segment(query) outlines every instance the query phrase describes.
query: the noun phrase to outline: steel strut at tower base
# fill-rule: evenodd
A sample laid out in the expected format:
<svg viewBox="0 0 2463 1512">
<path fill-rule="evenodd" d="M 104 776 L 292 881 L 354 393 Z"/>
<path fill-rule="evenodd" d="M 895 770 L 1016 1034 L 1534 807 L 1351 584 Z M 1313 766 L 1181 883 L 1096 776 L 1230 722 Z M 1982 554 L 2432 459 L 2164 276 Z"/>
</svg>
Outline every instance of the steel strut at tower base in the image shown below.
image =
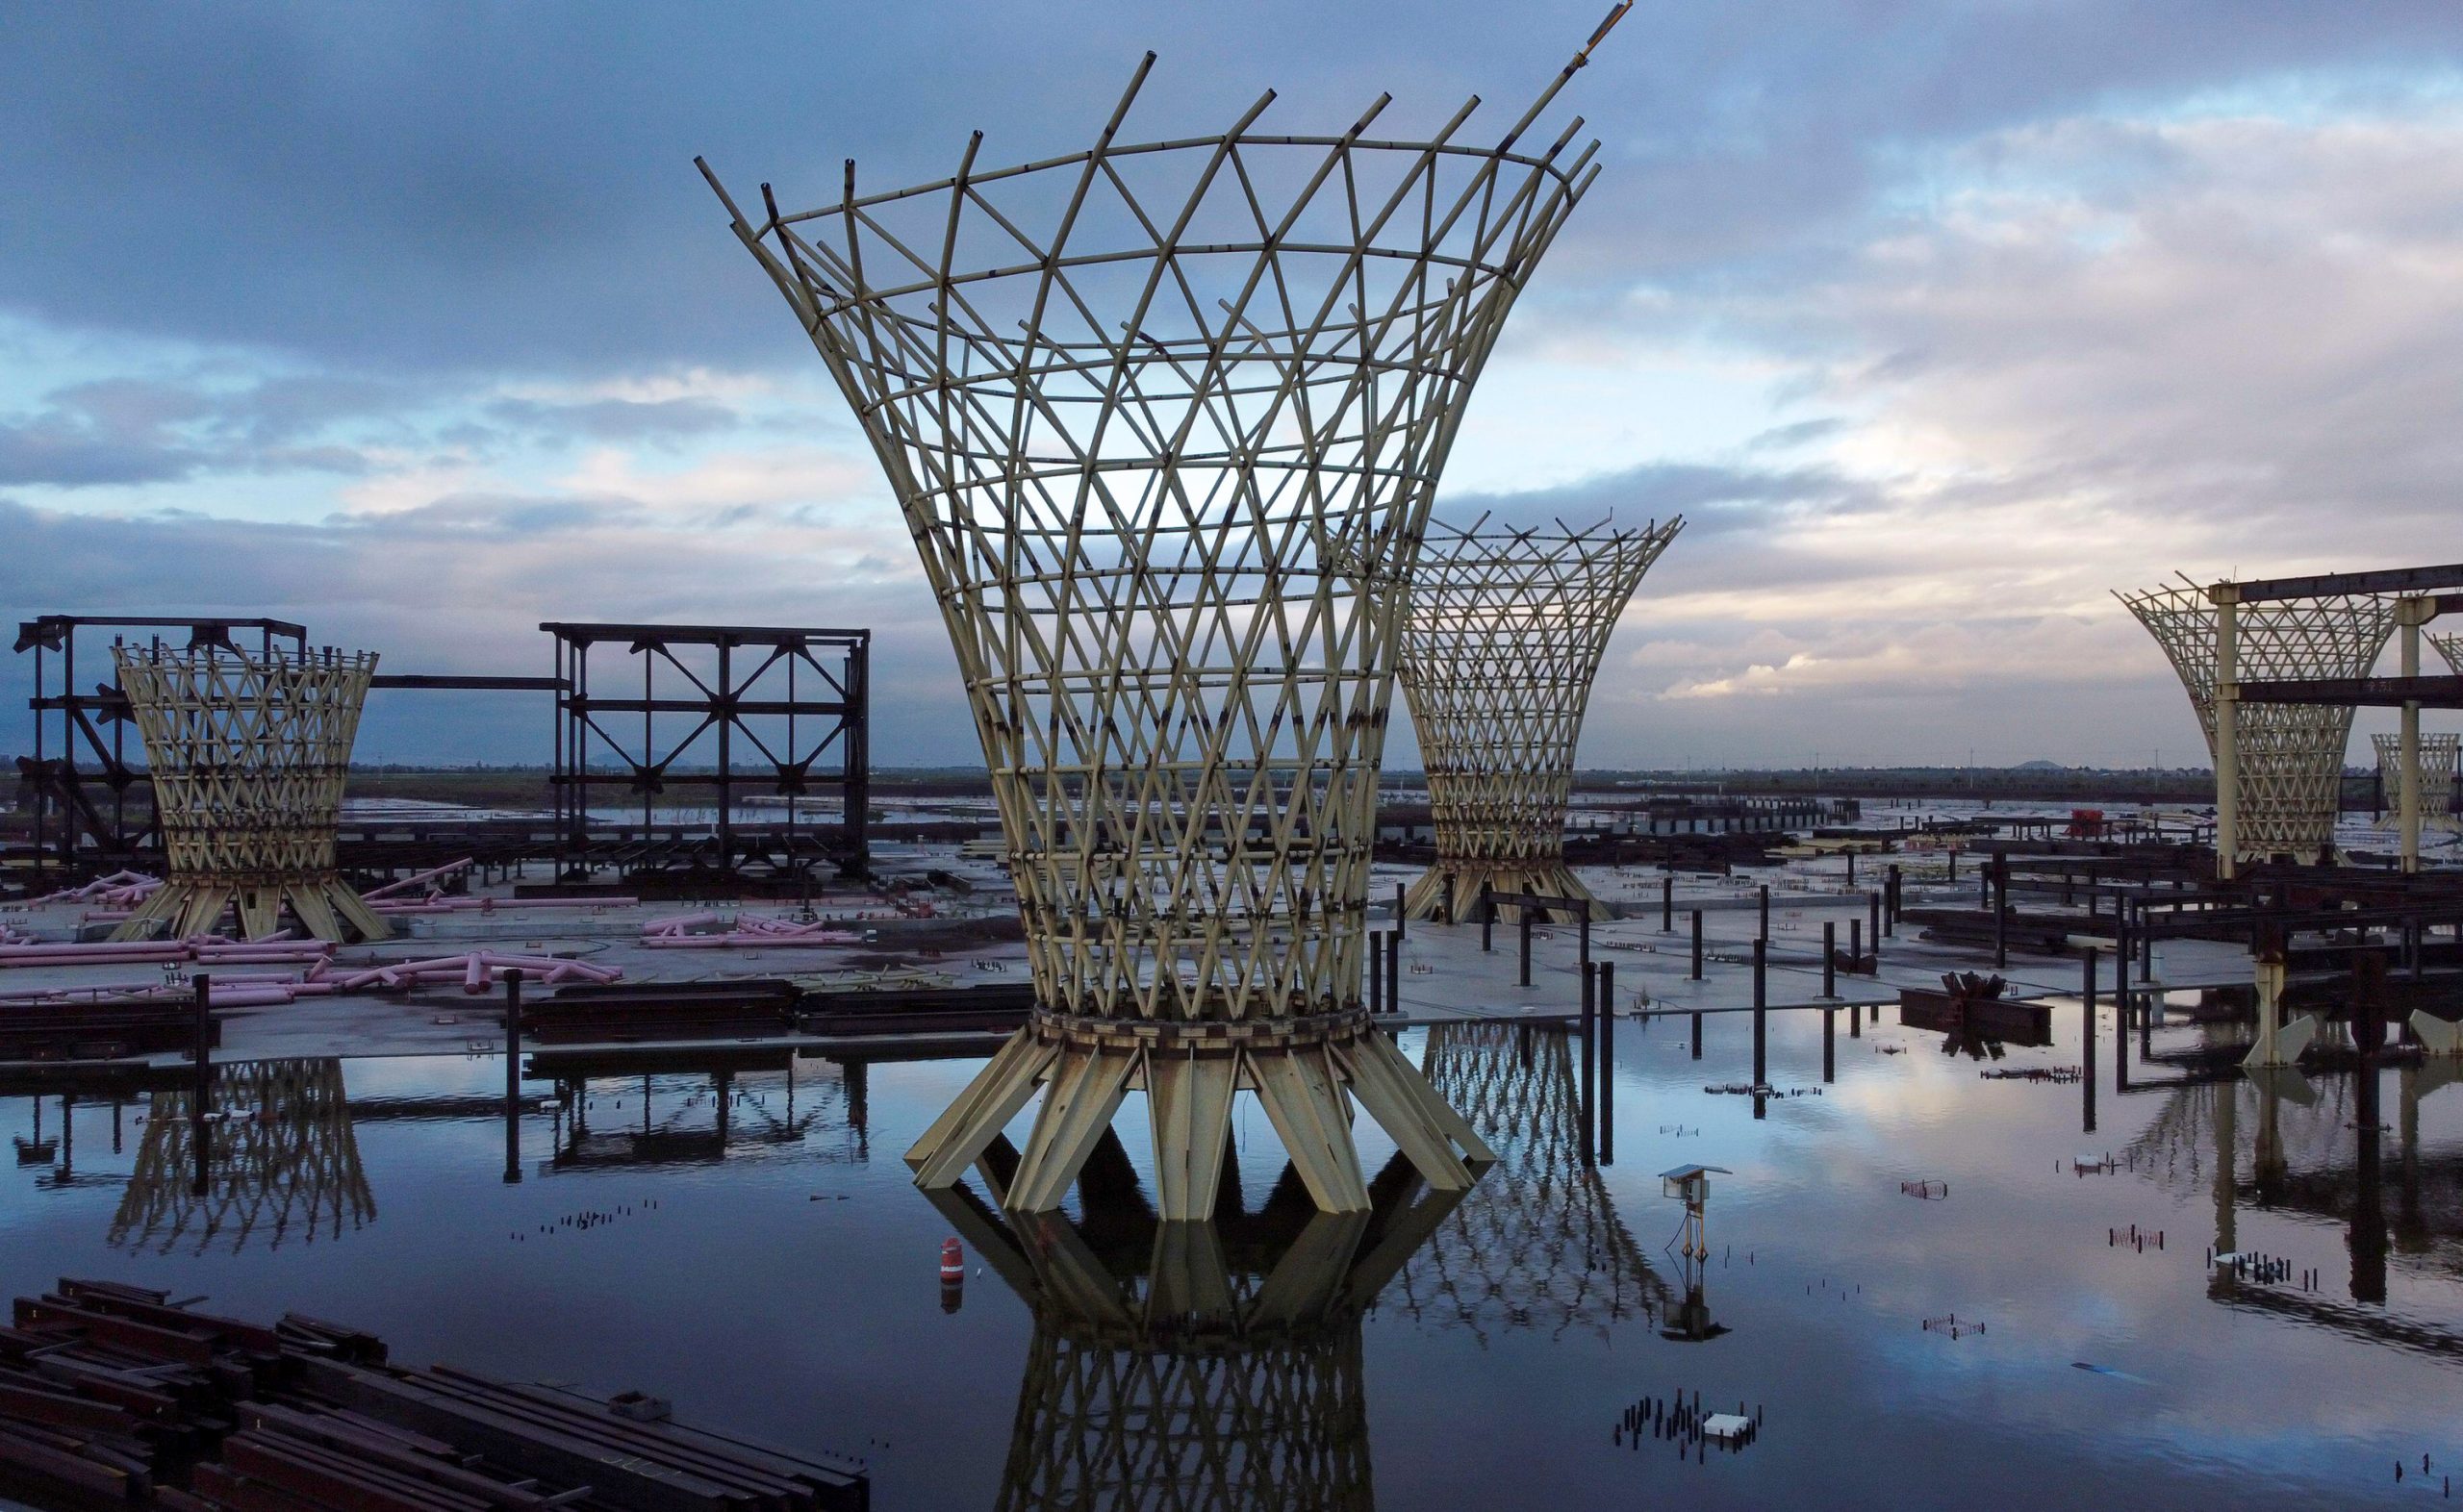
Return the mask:
<svg viewBox="0 0 2463 1512">
<path fill-rule="evenodd" d="M 145 746 L 167 862 L 167 879 L 111 937 L 114 940 L 149 939 L 168 923 L 172 938 L 208 933 L 230 908 L 249 939 L 276 931 L 286 903 L 309 934 L 326 940 L 386 939 L 392 930 L 336 872 L 336 826 L 355 732 L 378 658 L 371 652 L 245 653 L 211 645 L 185 650 L 114 646 L 118 675 Z"/>
<path fill-rule="evenodd" d="M 907 1155 L 926 1188 L 952 1183 L 1041 1088 L 1048 1089 L 1005 1203 L 1018 1212 L 1054 1207 L 1130 1090 L 1147 1093 L 1164 1217 L 1211 1213 L 1236 1091 L 1257 1093 L 1320 1208 L 1353 1212 L 1368 1205 L 1350 1129 L 1356 1096 L 1435 1187 L 1460 1190 L 1487 1149 L 1368 1021 L 1360 988 L 1377 780 L 1391 695 L 1401 605 L 1361 583 L 1399 578 L 1413 559 L 1464 403 L 1514 300 L 1592 177 L 1596 144 L 1568 156 L 1579 119 L 1544 146 L 1521 150 L 1523 135 L 1587 58 L 1587 46 L 1493 146 L 1459 142 L 1475 99 L 1426 141 L 1370 139 L 1384 97 L 1340 136 L 1258 135 L 1267 93 L 1222 135 L 1131 146 L 1117 139 L 1152 54 L 1089 151 L 1009 169 L 978 169 L 977 134 L 951 180 L 890 193 L 857 195 L 851 162 L 837 204 L 785 215 L 763 187 L 765 220 L 751 224 L 711 176 L 740 237 L 788 300 L 863 425 L 899 497 L 953 642 L 1003 819 L 1037 992 L 1038 1013 Z"/>
<path fill-rule="evenodd" d="M 2306 864 L 2329 859 L 2353 709 L 2350 705 L 2240 703 L 2234 708 L 2234 737 L 2238 749 L 2238 834 L 2231 862 L 2287 856 Z M 2236 607 L 2235 681 L 2359 678 L 2373 667 L 2395 628 L 2392 600 L 2367 593 L 2264 602 Z M 2192 701 L 2213 756 L 2220 741 L 2217 690 L 2222 614 L 2206 589 L 2184 580 L 2138 593 L 2115 593 L 2164 648 Z"/>
<path fill-rule="evenodd" d="M 1681 518 L 1622 530 L 1598 525 L 1585 532 L 1434 527 L 1401 590 L 1408 600 L 1398 675 L 1419 738 L 1435 833 L 1436 861 L 1406 894 L 1408 917 L 1470 920 L 1484 890 L 1563 898 L 1601 917 L 1605 911 L 1563 863 L 1564 830 L 1581 725 L 1602 656 L 1616 621 L 1643 576 L 1684 525 Z"/>
</svg>

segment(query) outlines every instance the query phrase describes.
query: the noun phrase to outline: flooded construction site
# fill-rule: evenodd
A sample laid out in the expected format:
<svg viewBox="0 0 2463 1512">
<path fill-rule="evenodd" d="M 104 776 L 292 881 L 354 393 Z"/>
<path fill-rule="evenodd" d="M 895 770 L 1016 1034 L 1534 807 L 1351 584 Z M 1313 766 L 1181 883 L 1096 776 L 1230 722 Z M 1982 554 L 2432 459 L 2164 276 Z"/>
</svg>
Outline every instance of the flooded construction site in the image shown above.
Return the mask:
<svg viewBox="0 0 2463 1512">
<path fill-rule="evenodd" d="M 1620 0 L 1498 103 L 1326 102 L 1358 63 L 1307 42 L 1293 93 L 1212 94 L 1239 58 L 1042 68 L 1013 109 L 1079 148 L 996 147 L 924 85 L 833 115 L 876 19 L 815 39 L 823 82 L 669 88 L 689 53 L 767 63 L 777 38 L 673 46 L 615 161 L 559 194 L 509 149 L 618 86 L 622 69 L 414 170 L 360 173 L 305 218 L 434 248 L 449 282 L 332 269 L 358 323 L 444 305 L 420 376 L 279 370 L 189 344 L 133 379 L 92 340 L 41 413 L 0 411 L 0 485 L 112 488 L 116 533 L 21 588 L 0 877 L 0 1512 L 868 1512 L 878 1509 L 2371 1506 L 2450 1499 L 2463 1431 L 2463 565 L 2410 528 L 2361 531 L 2386 561 L 2329 572 L 2236 493 L 2386 449 L 2389 421 L 2290 466 L 2240 438 L 2139 508 L 2203 575 L 2156 580 L 2108 495 L 2149 474 L 2084 444 L 2140 427 L 2063 414 L 2059 458 L 1962 457 L 1949 427 L 1892 410 L 1937 369 L 1994 388 L 1917 327 L 1863 356 L 1804 326 L 1747 361 L 1620 321 L 1783 328 L 1692 310 L 1733 277 L 1583 283 L 1642 242 L 1638 208 L 1577 216 L 1602 179 L 1667 188 L 1670 144 L 1760 139 L 1761 81 L 1675 130 L 1643 74 L 1585 75 L 1633 5 Z M 1859 276 L 2021 267 L 2064 343 L 2157 318 L 2088 319 L 1992 219 L 2008 185 L 1885 197 Z M 508 366 L 475 398 L 444 381 L 510 314 L 479 298 L 510 239 L 571 302 L 571 372 Z M 182 547 L 178 592 L 129 577 L 123 542 L 201 526 L 185 484 L 240 456 L 256 516 L 283 554 L 262 572 Z M 2143 172 L 2260 139 L 2203 113 L 2343 95 L 2269 81 L 2200 93 L 2154 128 L 2028 131 Z M 1945 749 L 1984 736 L 2098 761 L 1825 768 L 1819 743 Z M 1816 278 L 1825 318 L 1993 323 L 1957 296 L 1870 298 Z M 567 266 L 546 237 L 571 218 L 658 273 L 628 294 Z M 2120 257 L 2152 232 L 2062 208 L 2063 257 Z M 2201 325 L 2198 386 L 2269 342 L 2239 312 Z M 1937 161 L 1895 139 L 1858 149 L 1940 178 L 2025 156 L 2008 139 Z M 588 375 L 587 352 L 672 319 L 662 369 Z M 1411 84 L 1503 63 L 1394 50 L 1376 60 Z M 1935 200 L 1985 230 L 1970 256 L 1910 229 Z M 2243 283 L 2172 271 L 2079 282 L 2153 293 Z M 276 160 L 393 130 L 289 130 Z M 1765 209 L 1686 233 L 1752 239 Z M 2132 410 L 2167 413 L 2130 355 Z M 1693 739 L 1752 754 L 1696 769 Z"/>
<path fill-rule="evenodd" d="M 2091 1081 L 2077 1002 L 2055 1002 L 2050 1044 L 2023 1047 L 1901 1027 L 1896 1011 L 1789 1011 L 1769 1023 L 1767 1097 L 1713 1090 L 1749 1077 L 1750 1015 L 1706 1014 L 1698 1054 L 1687 1016 L 1618 1021 L 1605 1067 L 1597 1161 L 1582 1157 L 1580 1034 L 1488 1014 L 1401 1033 L 1402 1046 L 1495 1146 L 1499 1163 L 1459 1200 L 1386 1185 L 1361 1221 L 1314 1213 L 1259 1115 L 1241 1117 L 1220 1219 L 1191 1239 L 1156 1222 L 1148 1142 L 1132 1109 L 1056 1215 L 1003 1218 L 977 1182 L 927 1201 L 897 1158 L 975 1070 L 967 1061 L 872 1061 L 761 1049 L 526 1056 L 510 1106 L 498 1053 L 229 1063 L 214 1078 L 216 1157 L 198 1193 L 178 1076 L 10 1089 L 0 1107 L 17 1155 L 0 1201 L 0 1286 L 32 1298 L 66 1276 L 106 1276 L 247 1318 L 296 1312 L 374 1331 L 400 1352 L 504 1376 L 657 1392 L 685 1419 L 861 1464 L 877 1506 L 1675 1504 L 1745 1507 L 1826 1495 L 1848 1465 L 1888 1479 L 1895 1505 L 1967 1506 L 1984 1483 L 2011 1505 L 2062 1506 L 2092 1497 L 2251 1506 L 2385 1505 L 2444 1480 L 2463 1330 L 2463 1101 L 2450 1070 L 2375 1070 L 2377 1131 L 2352 1074 L 2219 1075 L 2220 1035 L 2178 1013 L 2128 1031 L 2102 1006 Z M 1661 1172 L 1714 1165 L 1696 1260 Z M 1749 1446 L 1668 1430 L 1670 1402 L 1755 1421 Z M 963 1244 L 962 1276 L 940 1278 L 947 1237 Z"/>
</svg>

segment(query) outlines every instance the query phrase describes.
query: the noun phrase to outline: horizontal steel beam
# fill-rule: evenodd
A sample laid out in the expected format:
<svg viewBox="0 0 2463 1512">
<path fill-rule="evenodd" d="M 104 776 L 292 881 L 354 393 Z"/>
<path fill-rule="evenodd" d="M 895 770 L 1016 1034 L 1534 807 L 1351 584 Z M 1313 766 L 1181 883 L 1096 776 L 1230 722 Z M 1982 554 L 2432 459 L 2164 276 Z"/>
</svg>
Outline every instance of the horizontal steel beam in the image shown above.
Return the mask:
<svg viewBox="0 0 2463 1512">
<path fill-rule="evenodd" d="M 2265 579 L 2238 584 L 2238 599 L 2244 603 L 2296 598 L 2362 593 L 2417 594 L 2442 589 L 2463 589 L 2463 564 L 2444 566 Z"/>
<path fill-rule="evenodd" d="M 549 677 L 431 674 L 377 674 L 371 680 L 371 689 L 526 692 L 561 692 L 568 686 L 562 679 Z"/>
<path fill-rule="evenodd" d="M 868 645 L 872 631 L 862 628 L 795 628 L 713 625 L 642 624 L 579 622 L 542 622 L 540 629 L 566 641 L 580 643 L 620 642 L 658 644 L 786 644 Z"/>
<path fill-rule="evenodd" d="M 2410 678 L 2381 677 L 2241 681 L 2236 687 L 2240 703 L 2309 704 L 2395 707 L 2413 702 L 2427 708 L 2463 709 L 2463 676 L 2439 675 Z"/>
</svg>

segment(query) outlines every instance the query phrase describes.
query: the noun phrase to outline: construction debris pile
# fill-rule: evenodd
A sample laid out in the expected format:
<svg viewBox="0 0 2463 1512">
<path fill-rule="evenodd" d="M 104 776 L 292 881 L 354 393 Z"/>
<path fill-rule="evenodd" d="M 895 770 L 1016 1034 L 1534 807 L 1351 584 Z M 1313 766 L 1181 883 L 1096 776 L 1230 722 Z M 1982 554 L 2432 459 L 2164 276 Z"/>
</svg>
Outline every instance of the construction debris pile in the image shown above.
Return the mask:
<svg viewBox="0 0 2463 1512">
<path fill-rule="evenodd" d="M 149 1289 L 63 1278 L 56 1293 L 15 1299 L 13 1327 L 0 1328 L 0 1496 L 64 1512 L 133 1505 L 190 1512 L 547 1512 L 551 1507 L 628 1512 L 833 1512 L 869 1507 L 869 1481 L 862 1473 L 794 1457 L 667 1421 L 665 1404 L 633 1392 L 605 1401 L 560 1389 L 506 1383 L 440 1365 L 423 1373 L 389 1367 L 381 1340 L 343 1326 L 289 1314 L 270 1328 L 192 1311 Z"/>
</svg>

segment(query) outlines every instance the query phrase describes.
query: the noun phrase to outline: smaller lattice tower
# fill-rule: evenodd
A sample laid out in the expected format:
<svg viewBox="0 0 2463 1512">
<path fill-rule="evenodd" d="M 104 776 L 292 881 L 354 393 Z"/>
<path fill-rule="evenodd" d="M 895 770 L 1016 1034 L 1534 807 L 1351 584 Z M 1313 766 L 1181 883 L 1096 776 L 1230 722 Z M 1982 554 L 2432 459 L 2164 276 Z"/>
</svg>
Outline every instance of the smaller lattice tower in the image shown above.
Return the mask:
<svg viewBox="0 0 2463 1512">
<path fill-rule="evenodd" d="M 2351 705 L 2243 703 L 2237 716 L 2241 803 L 2236 861 L 2287 855 L 2305 864 L 2329 859 L 2353 712 Z M 2367 676 L 2394 630 L 2393 600 L 2374 595 L 2346 594 L 2245 604 L 2238 609 L 2238 672 L 2243 681 L 2355 678 Z M 2161 645 L 2185 687 L 2213 755 L 2217 741 L 2215 685 L 2220 614 L 2205 589 L 2186 578 L 2138 593 L 2115 593 Z"/>
<path fill-rule="evenodd" d="M 1608 640 L 1644 574 L 1684 526 L 1678 518 L 1631 528 L 1529 530 L 1432 527 L 1409 576 L 1399 676 L 1418 736 L 1427 778 L 1437 853 L 1435 863 L 1408 891 L 1405 907 L 1411 918 L 1471 919 L 1484 890 L 1558 897 L 1597 912 L 1600 906 L 1563 861 L 1564 832 L 1581 725 Z"/>
<path fill-rule="evenodd" d="M 354 737 L 378 659 L 373 652 L 242 653 L 224 646 L 182 649 L 114 646 L 118 676 L 145 747 L 168 865 L 166 880 L 114 933 L 114 940 L 149 939 L 167 923 L 174 938 L 209 932 L 235 907 L 241 934 L 253 939 L 276 931 L 286 903 L 309 935 L 329 940 L 388 938 L 391 928 L 341 879 L 336 869 L 336 826 Z"/>
<path fill-rule="evenodd" d="M 2463 735 L 2424 735 L 2418 739 L 2419 809 L 2423 824 L 2452 830 L 2463 826 L 2452 812 L 2459 760 L 2463 760 Z M 2400 735 L 2382 733 L 2372 736 L 2377 762 L 2381 800 L 2385 811 L 2380 819 L 2380 827 L 2392 827 L 2400 822 L 2400 797 L 2401 778 Z"/>
</svg>

